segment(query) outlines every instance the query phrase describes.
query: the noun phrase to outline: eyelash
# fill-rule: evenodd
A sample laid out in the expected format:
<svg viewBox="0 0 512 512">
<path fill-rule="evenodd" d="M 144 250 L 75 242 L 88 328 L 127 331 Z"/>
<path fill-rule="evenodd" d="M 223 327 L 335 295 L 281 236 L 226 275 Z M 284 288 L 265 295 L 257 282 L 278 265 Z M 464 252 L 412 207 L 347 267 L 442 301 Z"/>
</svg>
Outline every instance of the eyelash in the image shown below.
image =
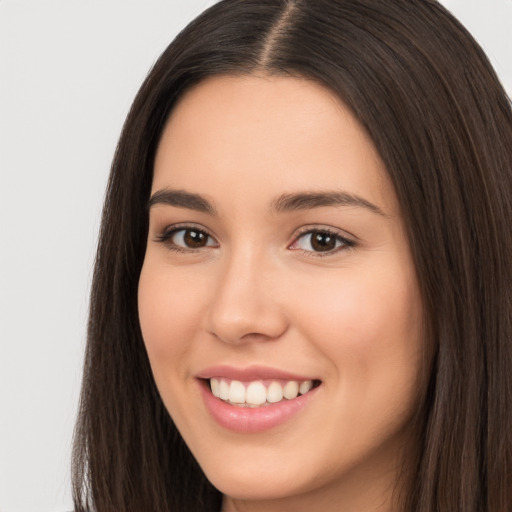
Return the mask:
<svg viewBox="0 0 512 512">
<path fill-rule="evenodd" d="M 214 241 L 214 237 L 209 234 L 206 230 L 195 225 L 189 224 L 179 224 L 166 229 L 160 236 L 159 234 L 156 238 L 157 242 L 165 244 L 170 250 L 180 253 L 195 253 L 204 247 L 196 248 L 179 246 L 172 242 L 171 238 L 181 231 L 185 232 L 192 231 L 202 234 Z M 203 246 L 207 248 L 212 246 Z"/>
<path fill-rule="evenodd" d="M 338 247 L 324 252 L 320 251 L 308 250 L 298 248 L 293 250 L 300 250 L 306 257 L 321 258 L 331 256 L 339 252 L 351 249 L 356 246 L 356 242 L 341 235 L 338 231 L 324 227 L 304 227 L 299 232 L 294 239 L 294 241 L 287 247 L 290 248 L 296 244 L 304 237 L 308 235 L 318 234 L 327 235 L 334 238 L 335 242 L 342 244 Z"/>
<path fill-rule="evenodd" d="M 287 249 L 299 251 L 308 257 L 317 258 L 321 258 L 336 254 L 341 251 L 348 250 L 356 246 L 356 242 L 345 237 L 335 230 L 323 227 L 304 227 L 295 237 L 292 243 L 288 245 Z M 165 230 L 162 234 L 157 236 L 155 240 L 166 245 L 171 250 L 180 253 L 196 253 L 201 249 L 211 247 L 217 247 L 219 246 L 206 245 L 198 248 L 184 247 L 172 242 L 171 238 L 180 232 L 193 231 L 207 237 L 212 240 L 216 239 L 205 230 L 195 225 L 188 224 L 184 225 L 179 224 L 171 227 Z M 315 233 L 329 236 L 334 238 L 336 243 L 342 244 L 332 250 L 322 251 L 307 250 L 298 248 L 292 249 L 304 236 L 316 234 Z"/>
</svg>

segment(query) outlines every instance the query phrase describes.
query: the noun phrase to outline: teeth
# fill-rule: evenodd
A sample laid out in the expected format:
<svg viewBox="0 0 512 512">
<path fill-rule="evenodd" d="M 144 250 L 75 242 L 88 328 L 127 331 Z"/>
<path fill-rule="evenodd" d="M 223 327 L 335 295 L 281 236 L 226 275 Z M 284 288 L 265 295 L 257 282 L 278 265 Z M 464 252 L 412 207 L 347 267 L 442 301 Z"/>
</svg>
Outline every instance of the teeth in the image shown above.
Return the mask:
<svg viewBox="0 0 512 512">
<path fill-rule="evenodd" d="M 286 399 L 293 399 L 297 397 L 298 395 L 299 390 L 299 386 L 298 382 L 294 381 L 290 381 L 285 385 L 283 390 L 283 394 Z"/>
<path fill-rule="evenodd" d="M 267 388 L 262 381 L 255 381 L 251 382 L 246 385 L 240 381 L 234 380 L 228 381 L 224 379 L 215 378 L 211 378 L 210 383 L 212 394 L 216 397 L 236 405 L 248 407 L 255 407 L 280 402 L 284 398 L 288 400 L 294 399 L 300 394 L 302 395 L 310 391 L 313 387 L 313 381 L 310 380 L 301 382 L 295 381 L 288 381 L 283 386 L 280 382 L 272 381 Z"/>
<path fill-rule="evenodd" d="M 265 386 L 260 382 L 251 382 L 247 388 L 245 401 L 250 404 L 259 405 L 264 404 L 267 400 L 267 392 Z"/>
<path fill-rule="evenodd" d="M 281 385 L 277 382 L 272 382 L 269 386 L 267 390 L 267 401 L 271 403 L 275 403 L 281 401 L 283 398 L 283 389 Z"/>
<path fill-rule="evenodd" d="M 223 380 L 221 380 L 219 386 L 219 397 L 223 400 L 228 400 L 229 398 L 229 386 L 227 382 Z"/>
<path fill-rule="evenodd" d="M 218 379 L 212 378 L 210 381 L 211 389 L 212 393 L 215 397 L 219 397 L 220 395 L 220 383 Z"/>
<path fill-rule="evenodd" d="M 233 380 L 229 387 L 229 396 L 228 400 L 233 403 L 246 403 L 246 392 L 245 387 L 242 382 Z"/>
<path fill-rule="evenodd" d="M 305 381 L 301 383 L 299 387 L 299 392 L 301 395 L 306 393 L 312 389 L 313 385 L 312 381 Z"/>
</svg>

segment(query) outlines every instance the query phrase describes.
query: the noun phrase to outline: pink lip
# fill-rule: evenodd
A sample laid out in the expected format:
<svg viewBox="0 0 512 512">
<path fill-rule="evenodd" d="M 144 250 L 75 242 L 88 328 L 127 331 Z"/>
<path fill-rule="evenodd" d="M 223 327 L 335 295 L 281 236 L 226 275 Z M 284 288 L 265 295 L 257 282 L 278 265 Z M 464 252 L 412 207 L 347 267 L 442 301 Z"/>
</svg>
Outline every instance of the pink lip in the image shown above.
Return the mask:
<svg viewBox="0 0 512 512">
<path fill-rule="evenodd" d="M 314 388 L 307 393 L 289 401 L 285 399 L 280 402 L 256 408 L 239 407 L 231 405 L 213 395 L 206 380 L 215 377 L 222 377 L 235 380 L 246 381 L 274 379 L 279 380 L 295 380 L 299 381 L 314 380 L 310 378 L 291 374 L 283 371 L 262 367 L 252 367 L 244 369 L 239 369 L 227 366 L 216 366 L 201 371 L 197 376 L 200 389 L 206 408 L 214 420 L 221 426 L 229 430 L 242 433 L 256 433 L 265 431 L 283 424 L 302 411 L 316 394 L 319 387 Z"/>
<path fill-rule="evenodd" d="M 219 378 L 223 377 L 232 380 L 238 380 L 244 382 L 258 380 L 295 380 L 300 382 L 310 380 L 318 380 L 313 377 L 301 376 L 284 371 L 268 367 L 258 366 L 252 366 L 245 368 L 238 368 L 226 365 L 219 365 L 207 368 L 198 373 L 195 377 L 202 379 Z"/>
</svg>

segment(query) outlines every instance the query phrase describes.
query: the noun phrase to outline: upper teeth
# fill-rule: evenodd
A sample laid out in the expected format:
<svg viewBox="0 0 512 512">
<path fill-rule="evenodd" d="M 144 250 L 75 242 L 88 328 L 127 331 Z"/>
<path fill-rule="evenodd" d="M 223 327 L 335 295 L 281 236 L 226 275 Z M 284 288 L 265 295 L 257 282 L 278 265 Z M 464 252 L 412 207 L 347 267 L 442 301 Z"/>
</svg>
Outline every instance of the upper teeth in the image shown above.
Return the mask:
<svg viewBox="0 0 512 512">
<path fill-rule="evenodd" d="M 313 388 L 313 381 L 309 380 L 301 382 L 295 381 L 288 381 L 283 384 L 277 381 L 271 381 L 267 386 L 261 381 L 255 381 L 248 383 L 244 383 L 240 381 L 217 378 L 210 378 L 210 384 L 213 395 L 218 398 L 228 401 L 233 404 L 246 404 L 249 406 L 259 406 L 265 404 L 275 403 L 280 401 L 284 398 L 289 400 L 295 398 L 300 394 L 304 394 Z"/>
</svg>

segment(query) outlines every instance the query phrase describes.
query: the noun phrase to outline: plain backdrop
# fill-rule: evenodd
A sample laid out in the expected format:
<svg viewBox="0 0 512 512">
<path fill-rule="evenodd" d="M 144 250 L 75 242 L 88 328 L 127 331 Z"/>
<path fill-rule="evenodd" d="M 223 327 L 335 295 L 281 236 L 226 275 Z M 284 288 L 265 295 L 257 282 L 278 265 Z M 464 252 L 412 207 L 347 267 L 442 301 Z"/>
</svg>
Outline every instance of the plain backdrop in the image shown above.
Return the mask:
<svg viewBox="0 0 512 512">
<path fill-rule="evenodd" d="M 0 0 L 0 512 L 58 512 L 72 509 L 69 480 L 70 448 L 79 390 L 89 288 L 104 189 L 116 141 L 129 106 L 148 69 L 178 31 L 214 0 Z M 488 53 L 510 95 L 512 91 L 512 0 L 444 0 L 444 4 L 466 25 Z"/>
</svg>

